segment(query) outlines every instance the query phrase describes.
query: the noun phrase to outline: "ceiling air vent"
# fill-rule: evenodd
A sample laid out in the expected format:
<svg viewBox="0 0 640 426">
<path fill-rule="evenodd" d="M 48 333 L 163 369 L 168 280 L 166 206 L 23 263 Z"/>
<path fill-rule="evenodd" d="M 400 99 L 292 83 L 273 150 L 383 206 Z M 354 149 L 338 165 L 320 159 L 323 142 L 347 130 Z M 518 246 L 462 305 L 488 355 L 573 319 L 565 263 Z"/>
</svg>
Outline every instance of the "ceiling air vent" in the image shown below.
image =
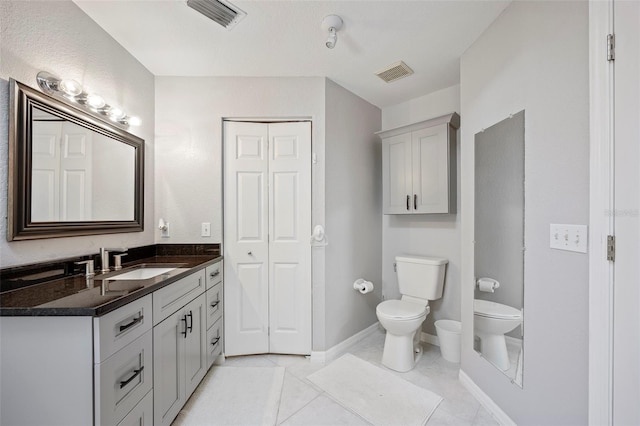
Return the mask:
<svg viewBox="0 0 640 426">
<path fill-rule="evenodd" d="M 392 64 L 384 69 L 375 74 L 387 83 L 395 81 L 413 74 L 413 70 L 402 61 Z"/>
<path fill-rule="evenodd" d="M 225 28 L 229 29 L 233 28 L 236 24 L 246 16 L 246 13 L 230 3 L 217 0 L 187 0 L 187 5 L 193 9 L 204 15 L 219 24 Z"/>
</svg>

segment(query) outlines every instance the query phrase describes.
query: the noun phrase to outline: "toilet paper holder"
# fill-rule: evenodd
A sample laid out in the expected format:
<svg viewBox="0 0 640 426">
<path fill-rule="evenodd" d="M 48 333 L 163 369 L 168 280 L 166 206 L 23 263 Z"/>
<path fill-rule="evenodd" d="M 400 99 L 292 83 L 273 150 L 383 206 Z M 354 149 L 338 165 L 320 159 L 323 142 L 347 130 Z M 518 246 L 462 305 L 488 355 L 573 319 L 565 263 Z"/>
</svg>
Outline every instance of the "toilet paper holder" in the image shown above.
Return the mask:
<svg viewBox="0 0 640 426">
<path fill-rule="evenodd" d="M 500 287 L 500 283 L 496 280 L 491 278 L 483 277 L 484 278 L 479 278 L 476 283 L 476 285 L 480 291 L 493 293 L 496 289 Z"/>
<path fill-rule="evenodd" d="M 361 278 L 359 278 L 353 283 L 353 287 L 354 289 L 362 294 L 366 294 L 372 292 L 374 287 L 372 282 Z"/>
</svg>

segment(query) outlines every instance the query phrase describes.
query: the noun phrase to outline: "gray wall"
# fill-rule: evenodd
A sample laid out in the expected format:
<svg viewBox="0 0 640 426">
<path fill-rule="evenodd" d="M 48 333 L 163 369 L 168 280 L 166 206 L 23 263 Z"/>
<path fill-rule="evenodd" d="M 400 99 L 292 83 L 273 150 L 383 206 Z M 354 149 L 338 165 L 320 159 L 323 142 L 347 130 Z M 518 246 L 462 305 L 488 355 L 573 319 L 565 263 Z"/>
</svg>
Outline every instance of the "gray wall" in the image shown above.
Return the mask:
<svg viewBox="0 0 640 426">
<path fill-rule="evenodd" d="M 462 309 L 463 331 L 461 368 L 497 405 L 519 425 L 583 425 L 588 423 L 588 259 L 586 255 L 549 249 L 549 224 L 554 223 L 586 224 L 588 220 L 589 196 L 589 137 L 588 6 L 587 1 L 513 2 L 461 58 L 462 176 Z M 474 134 L 522 109 L 526 110 L 525 153 L 525 290 L 524 295 L 525 335 L 523 390 L 511 384 L 509 379 L 473 351 L 472 330 L 473 275 L 474 195 Z"/>
<path fill-rule="evenodd" d="M 87 88 L 102 95 L 109 104 L 117 104 L 130 113 L 142 118 L 142 126 L 129 130 L 146 141 L 145 178 L 145 232 L 14 242 L 6 242 L 7 191 L 8 173 L 6 160 L 0 162 L 0 228 L 0 267 L 5 267 L 96 252 L 100 246 L 140 246 L 153 243 L 154 160 L 154 76 L 71 1 L 14 1 L 2 0 L 0 6 L 0 157 L 5 160 L 8 154 L 8 115 L 9 77 L 37 89 L 36 76 L 41 69 L 62 77 L 74 79 Z"/>
<path fill-rule="evenodd" d="M 381 147 L 375 132 L 380 130 L 381 120 L 381 110 L 363 100 L 330 80 L 326 80 L 325 113 L 326 132 L 325 137 L 326 160 L 325 175 L 325 190 L 326 228 L 329 244 L 326 248 L 325 308 L 326 316 L 326 350 L 376 322 L 375 308 L 381 300 L 381 256 L 382 234 L 381 191 Z M 352 285 L 357 278 L 364 278 L 373 282 L 375 290 L 371 293 L 363 295 L 355 291 Z"/>
</svg>

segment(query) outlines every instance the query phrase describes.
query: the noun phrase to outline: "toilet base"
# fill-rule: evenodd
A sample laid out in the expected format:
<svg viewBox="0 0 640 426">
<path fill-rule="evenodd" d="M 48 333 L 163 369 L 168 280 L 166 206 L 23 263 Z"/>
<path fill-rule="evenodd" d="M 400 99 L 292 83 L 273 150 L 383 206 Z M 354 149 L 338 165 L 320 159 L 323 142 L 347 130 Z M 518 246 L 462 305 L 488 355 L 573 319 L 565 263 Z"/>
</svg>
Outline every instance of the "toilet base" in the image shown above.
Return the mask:
<svg viewBox="0 0 640 426">
<path fill-rule="evenodd" d="M 476 335 L 480 338 L 480 352 L 483 357 L 502 370 L 505 371 L 509 370 L 510 366 L 510 362 L 508 357 L 508 353 L 504 334 L 491 334 L 481 333 L 476 331 Z"/>
<path fill-rule="evenodd" d="M 412 370 L 421 357 L 423 352 L 416 338 L 419 331 L 411 335 L 400 336 L 394 335 L 387 332 L 386 334 L 382 360 L 382 365 L 390 369 L 400 372 L 406 372 Z"/>
</svg>

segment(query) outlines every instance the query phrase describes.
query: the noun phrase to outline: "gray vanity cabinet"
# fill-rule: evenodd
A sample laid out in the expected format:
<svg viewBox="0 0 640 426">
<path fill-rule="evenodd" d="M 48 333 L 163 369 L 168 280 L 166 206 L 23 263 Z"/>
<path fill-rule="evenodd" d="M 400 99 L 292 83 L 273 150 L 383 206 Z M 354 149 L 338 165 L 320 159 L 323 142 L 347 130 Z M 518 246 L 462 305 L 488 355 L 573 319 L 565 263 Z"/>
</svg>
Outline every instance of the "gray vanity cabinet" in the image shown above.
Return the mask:
<svg viewBox="0 0 640 426">
<path fill-rule="evenodd" d="M 72 425 L 133 426 L 170 425 L 218 356 L 222 354 L 222 262 L 217 262 L 101 316 L 0 316 L 0 425 Z"/>
<path fill-rule="evenodd" d="M 153 330 L 154 378 L 154 425 L 170 425 L 208 370 L 207 357 L 206 327 L 207 315 L 204 270 L 153 293 L 154 299 L 161 299 L 164 303 L 154 304 L 155 309 L 162 309 L 166 315 L 165 306 L 173 304 L 178 309 L 156 325 Z M 171 298 L 184 301 L 184 293 L 175 290 L 181 288 L 188 294 L 192 294 L 194 288 L 201 288 L 199 295 L 185 305 L 176 306 Z M 154 319 L 157 314 L 154 309 Z"/>
</svg>

